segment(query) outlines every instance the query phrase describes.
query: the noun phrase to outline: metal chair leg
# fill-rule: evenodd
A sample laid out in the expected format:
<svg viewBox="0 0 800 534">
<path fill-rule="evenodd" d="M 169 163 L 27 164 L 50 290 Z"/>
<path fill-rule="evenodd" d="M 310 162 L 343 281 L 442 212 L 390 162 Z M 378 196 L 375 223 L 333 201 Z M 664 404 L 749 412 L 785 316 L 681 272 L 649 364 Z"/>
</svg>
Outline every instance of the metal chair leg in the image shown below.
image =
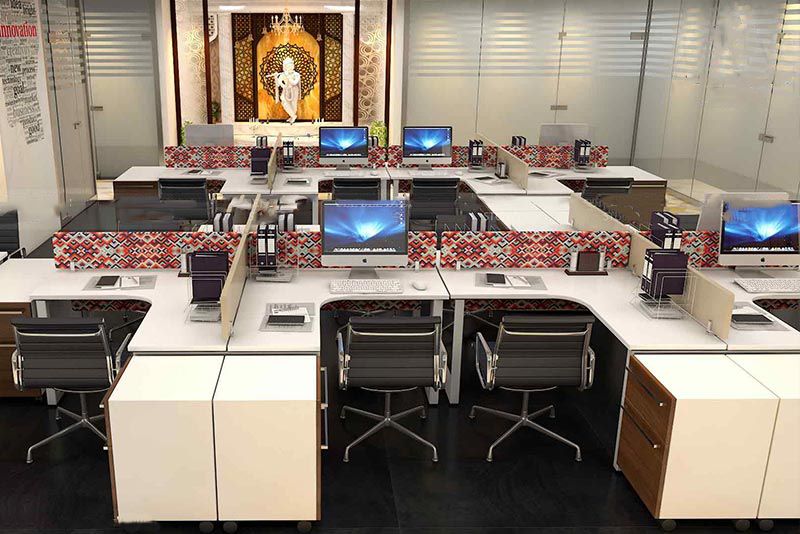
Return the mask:
<svg viewBox="0 0 800 534">
<path fill-rule="evenodd" d="M 349 462 L 349 455 L 350 449 L 363 441 L 374 434 L 375 434 L 386 425 L 385 420 L 382 420 L 352 442 L 346 447 L 344 457 L 344 462 Z"/>
<path fill-rule="evenodd" d="M 436 446 L 434 445 L 417 434 L 390 419 L 388 422 L 389 426 L 397 430 L 403 434 L 431 448 L 433 452 L 432 462 L 438 462 L 438 454 Z"/>
<path fill-rule="evenodd" d="M 69 426 L 29 447 L 26 459 L 27 463 L 33 463 L 32 452 L 36 449 L 70 433 L 81 428 L 88 428 L 104 442 L 108 439 L 92 422 L 100 420 L 105 416 L 102 414 L 90 417 L 88 414 L 88 408 L 86 398 L 86 394 L 80 394 L 81 412 L 81 416 L 62 407 L 57 407 L 57 414 L 63 414 L 77 421 Z"/>
<path fill-rule="evenodd" d="M 472 420 L 476 416 L 475 412 L 477 411 L 488 414 L 497 416 L 505 419 L 510 420 L 515 422 L 520 420 L 521 416 L 518 414 L 514 414 L 481 406 L 475 405 L 472 409 L 469 416 Z"/>
<path fill-rule="evenodd" d="M 524 420 L 525 425 L 549 437 L 576 449 L 575 461 L 582 461 L 581 450 L 579 446 L 573 442 L 546 428 L 528 419 Z"/>
<path fill-rule="evenodd" d="M 419 412 L 425 412 L 425 407 L 423 404 L 422 406 L 418 406 L 393 415 L 390 417 L 395 421 L 407 416 Z M 421 418 L 425 418 L 422 415 Z"/>
<path fill-rule="evenodd" d="M 355 414 L 363 416 L 373 420 L 382 421 L 384 417 L 374 413 L 359 409 L 348 406 L 343 406 L 340 416 L 341 419 L 345 419 L 347 410 Z"/>
<path fill-rule="evenodd" d="M 514 433 L 525 424 L 524 422 L 525 420 L 520 418 L 513 426 L 497 439 L 489 448 L 486 460 L 489 462 L 493 462 L 493 452 L 494 448 Z"/>
<path fill-rule="evenodd" d="M 43 446 L 82 427 L 82 422 L 77 422 L 34 444 L 28 448 L 26 460 L 29 464 L 33 462 L 32 455 L 32 451 Z"/>
</svg>

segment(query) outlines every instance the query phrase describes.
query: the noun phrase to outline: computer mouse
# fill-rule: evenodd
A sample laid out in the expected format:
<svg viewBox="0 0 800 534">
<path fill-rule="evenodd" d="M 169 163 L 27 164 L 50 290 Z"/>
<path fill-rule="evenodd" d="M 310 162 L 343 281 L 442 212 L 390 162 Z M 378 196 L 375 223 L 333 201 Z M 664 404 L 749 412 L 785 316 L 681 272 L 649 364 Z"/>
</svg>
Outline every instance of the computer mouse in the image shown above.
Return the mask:
<svg viewBox="0 0 800 534">
<path fill-rule="evenodd" d="M 464 174 L 463 171 L 459 170 L 458 170 L 454 173 L 458 176 L 462 176 Z"/>
<path fill-rule="evenodd" d="M 370 176 L 371 176 L 375 177 L 379 175 L 380 174 L 376 171 L 374 170 L 370 172 Z"/>
<path fill-rule="evenodd" d="M 423 291 L 427 289 L 427 285 L 425 282 L 421 281 L 413 281 L 412 286 L 416 289 L 420 291 Z"/>
</svg>

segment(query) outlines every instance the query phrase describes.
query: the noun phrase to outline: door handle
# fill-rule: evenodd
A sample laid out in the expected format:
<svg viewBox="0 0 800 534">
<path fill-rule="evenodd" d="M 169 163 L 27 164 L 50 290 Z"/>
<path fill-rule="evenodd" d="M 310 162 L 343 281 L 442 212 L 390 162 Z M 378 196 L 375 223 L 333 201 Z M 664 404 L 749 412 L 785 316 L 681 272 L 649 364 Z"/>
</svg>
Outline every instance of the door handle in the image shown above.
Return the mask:
<svg viewBox="0 0 800 534">
<path fill-rule="evenodd" d="M 73 128 L 76 129 L 81 126 L 82 122 L 78 121 L 73 123 Z"/>
<path fill-rule="evenodd" d="M 98 106 L 94 105 L 90 107 L 91 112 L 92 111 L 103 111 L 104 109 L 104 107 L 102 106 Z"/>
</svg>

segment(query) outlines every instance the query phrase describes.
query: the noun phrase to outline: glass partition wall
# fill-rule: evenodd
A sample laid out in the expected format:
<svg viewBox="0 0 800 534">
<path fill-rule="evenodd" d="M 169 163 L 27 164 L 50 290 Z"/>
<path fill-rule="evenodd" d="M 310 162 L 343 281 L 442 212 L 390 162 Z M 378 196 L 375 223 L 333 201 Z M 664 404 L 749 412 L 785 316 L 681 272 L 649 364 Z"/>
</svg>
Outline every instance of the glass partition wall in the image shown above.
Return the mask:
<svg viewBox="0 0 800 534">
<path fill-rule="evenodd" d="M 405 38 L 403 124 L 453 124 L 455 143 L 464 144 L 475 132 L 506 145 L 514 134 L 525 136 L 530 144 L 537 143 L 541 123 L 589 123 L 594 143 L 608 145 L 610 165 L 634 164 L 668 180 L 672 190 L 701 201 L 709 191 L 783 190 L 797 196 L 800 185 L 800 0 L 409 0 L 405 14 Z"/>
</svg>

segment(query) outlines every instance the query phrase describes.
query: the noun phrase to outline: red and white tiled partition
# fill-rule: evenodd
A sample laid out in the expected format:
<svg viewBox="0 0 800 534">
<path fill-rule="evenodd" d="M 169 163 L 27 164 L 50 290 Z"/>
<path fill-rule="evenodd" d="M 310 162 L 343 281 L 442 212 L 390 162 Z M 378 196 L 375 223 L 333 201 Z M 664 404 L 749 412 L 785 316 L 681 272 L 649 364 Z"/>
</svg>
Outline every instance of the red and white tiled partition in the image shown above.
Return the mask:
<svg viewBox="0 0 800 534">
<path fill-rule="evenodd" d="M 241 234 L 233 232 L 224 233 L 182 232 L 59 232 L 54 235 L 52 241 L 56 268 L 65 269 L 175 269 L 180 268 L 180 253 L 200 250 L 228 251 L 230 261 L 241 239 Z"/>
<path fill-rule="evenodd" d="M 522 232 L 511 231 L 507 232 L 442 232 L 440 266 L 444 268 L 537 268 L 565 268 L 569 266 L 571 251 L 604 250 L 613 267 L 626 267 L 629 259 L 631 238 L 629 232 L 585 232 L 573 231 Z"/>
</svg>

